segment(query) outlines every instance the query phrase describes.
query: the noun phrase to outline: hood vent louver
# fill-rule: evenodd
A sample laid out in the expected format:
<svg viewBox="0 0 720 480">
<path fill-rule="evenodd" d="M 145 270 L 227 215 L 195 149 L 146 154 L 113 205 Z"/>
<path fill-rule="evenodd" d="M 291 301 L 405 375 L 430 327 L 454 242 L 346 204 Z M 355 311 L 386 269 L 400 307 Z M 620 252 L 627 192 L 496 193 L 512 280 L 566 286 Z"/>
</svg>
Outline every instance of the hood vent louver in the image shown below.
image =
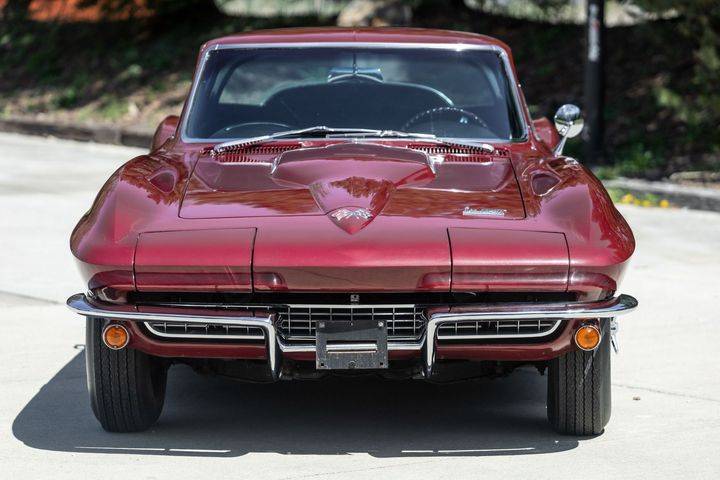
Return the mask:
<svg viewBox="0 0 720 480">
<path fill-rule="evenodd" d="M 426 144 L 411 144 L 407 147 L 431 155 L 444 155 L 444 162 L 471 163 L 477 163 L 490 162 L 495 158 L 501 157 L 508 158 L 510 153 L 505 149 L 497 149 L 491 154 L 478 147 L 464 146 L 428 145 Z"/>
<path fill-rule="evenodd" d="M 230 149 L 215 155 L 216 160 L 221 163 L 270 163 L 277 156 L 284 152 L 301 148 L 300 144 L 289 144 L 287 145 L 263 145 L 243 147 L 236 150 Z"/>
</svg>

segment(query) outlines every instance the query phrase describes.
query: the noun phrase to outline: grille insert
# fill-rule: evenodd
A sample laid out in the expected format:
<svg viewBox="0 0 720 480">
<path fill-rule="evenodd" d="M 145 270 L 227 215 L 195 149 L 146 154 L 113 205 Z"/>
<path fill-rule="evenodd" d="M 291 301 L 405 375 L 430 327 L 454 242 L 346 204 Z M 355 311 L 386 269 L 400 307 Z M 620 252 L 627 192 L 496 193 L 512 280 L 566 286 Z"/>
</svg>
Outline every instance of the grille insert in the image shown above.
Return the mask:
<svg viewBox="0 0 720 480">
<path fill-rule="evenodd" d="M 154 335 L 166 338 L 187 338 L 210 339 L 247 340 L 264 340 L 264 332 L 262 328 L 253 326 L 226 325 L 218 324 L 207 324 L 183 322 L 145 322 L 146 328 Z"/>
<path fill-rule="evenodd" d="M 285 339 L 291 341 L 314 341 L 316 334 L 316 325 L 318 321 L 337 321 L 366 320 L 383 321 L 387 323 L 388 339 L 392 341 L 411 340 L 417 340 L 423 335 L 426 325 L 426 320 L 423 310 L 413 305 L 376 305 L 372 306 L 350 305 L 331 306 L 327 305 L 304 305 L 302 306 L 289 306 L 278 310 L 278 327 L 280 335 Z"/>
<path fill-rule="evenodd" d="M 469 320 L 444 323 L 437 328 L 437 340 L 458 340 L 504 338 L 527 338 L 547 336 L 553 333 L 562 321 L 549 319 L 539 319 L 537 320 L 501 320 L 495 321 L 491 320 L 473 321 Z"/>
</svg>

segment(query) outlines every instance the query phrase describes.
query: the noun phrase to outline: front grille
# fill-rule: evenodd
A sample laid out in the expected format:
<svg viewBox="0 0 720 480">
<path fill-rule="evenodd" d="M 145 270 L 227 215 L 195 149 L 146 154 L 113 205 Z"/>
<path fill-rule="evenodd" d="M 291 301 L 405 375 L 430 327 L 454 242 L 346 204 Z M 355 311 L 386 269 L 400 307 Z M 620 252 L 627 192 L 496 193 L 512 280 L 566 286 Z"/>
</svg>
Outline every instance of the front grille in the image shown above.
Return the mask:
<svg viewBox="0 0 720 480">
<path fill-rule="evenodd" d="M 417 340 L 423 335 L 426 325 L 426 319 L 423 310 L 413 305 L 377 305 L 373 306 L 353 305 L 328 306 L 323 305 L 306 305 L 302 306 L 288 306 L 278 310 L 278 327 L 280 335 L 285 339 L 291 341 L 314 341 L 316 334 L 316 325 L 318 321 L 334 321 L 366 320 L 383 321 L 387 323 L 388 338 L 390 341 Z"/>
<path fill-rule="evenodd" d="M 182 322 L 145 322 L 146 328 L 154 335 L 166 338 L 185 338 L 208 339 L 245 340 L 264 340 L 264 332 L 262 328 L 253 326 L 246 326 L 215 324 L 209 324 Z"/>
<path fill-rule="evenodd" d="M 541 319 L 537 320 L 504 320 L 460 321 L 444 323 L 437 328 L 437 340 L 456 340 L 502 338 L 526 338 L 547 336 L 554 332 L 562 321 L 548 319 Z"/>
<path fill-rule="evenodd" d="M 388 341 L 398 343 L 407 342 L 418 343 L 424 338 L 428 321 L 425 308 L 412 303 L 396 304 L 387 303 L 359 304 L 329 304 L 322 303 L 304 304 L 260 302 L 251 304 L 225 297 L 216 303 L 207 303 L 205 298 L 174 299 L 170 302 L 159 298 L 151 303 L 146 299 L 146 305 L 176 307 L 180 305 L 202 308 L 216 308 L 220 305 L 227 309 L 249 311 L 255 310 L 274 315 L 274 324 L 279 338 L 289 343 L 304 344 L 315 343 L 317 321 L 386 321 Z M 558 331 L 563 321 L 546 319 L 492 320 L 454 320 L 442 321 L 435 331 L 437 341 L 477 341 L 547 337 Z M 152 321 L 143 323 L 149 334 L 161 338 L 222 340 L 265 341 L 265 332 L 262 327 L 219 323 L 202 323 L 175 321 Z"/>
</svg>

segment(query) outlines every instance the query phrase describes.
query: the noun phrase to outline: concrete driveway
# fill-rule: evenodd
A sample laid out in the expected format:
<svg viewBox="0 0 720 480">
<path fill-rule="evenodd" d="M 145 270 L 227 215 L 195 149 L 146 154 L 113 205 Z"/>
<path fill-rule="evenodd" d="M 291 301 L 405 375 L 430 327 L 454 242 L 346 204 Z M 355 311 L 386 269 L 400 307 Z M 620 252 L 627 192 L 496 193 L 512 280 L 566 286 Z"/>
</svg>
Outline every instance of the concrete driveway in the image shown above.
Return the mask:
<svg viewBox="0 0 720 480">
<path fill-rule="evenodd" d="M 157 426 L 143 434 L 109 434 L 102 431 L 92 415 L 85 389 L 83 344 L 84 321 L 64 308 L 64 298 L 83 289 L 68 249 L 68 236 L 75 222 L 90 205 L 99 186 L 120 164 L 141 150 L 0 134 L 0 366 L 0 478 L 243 478 L 272 479 L 319 478 L 345 479 L 518 478 L 720 478 L 720 347 L 720 215 L 693 211 L 622 208 L 637 236 L 638 250 L 622 290 L 639 298 L 641 310 L 621 320 L 621 353 L 613 357 L 613 417 L 603 436 L 583 440 L 555 435 L 545 423 L 545 378 L 528 369 L 496 382 L 467 382 L 441 386 L 417 382 L 393 382 L 374 379 L 286 382 L 270 385 L 246 384 L 215 378 L 203 378 L 180 366 L 171 371 L 165 410 Z"/>
</svg>

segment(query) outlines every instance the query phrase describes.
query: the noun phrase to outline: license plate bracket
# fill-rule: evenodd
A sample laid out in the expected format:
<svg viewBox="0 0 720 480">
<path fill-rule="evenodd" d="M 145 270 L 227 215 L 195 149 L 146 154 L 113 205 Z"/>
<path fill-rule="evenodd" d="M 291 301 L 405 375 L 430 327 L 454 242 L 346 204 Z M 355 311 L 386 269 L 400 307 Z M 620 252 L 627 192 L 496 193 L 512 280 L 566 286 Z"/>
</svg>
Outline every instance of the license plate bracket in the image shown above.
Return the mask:
<svg viewBox="0 0 720 480">
<path fill-rule="evenodd" d="M 387 324 L 381 320 L 366 320 L 342 320 L 318 321 L 316 331 L 316 368 L 320 370 L 388 369 Z"/>
</svg>

